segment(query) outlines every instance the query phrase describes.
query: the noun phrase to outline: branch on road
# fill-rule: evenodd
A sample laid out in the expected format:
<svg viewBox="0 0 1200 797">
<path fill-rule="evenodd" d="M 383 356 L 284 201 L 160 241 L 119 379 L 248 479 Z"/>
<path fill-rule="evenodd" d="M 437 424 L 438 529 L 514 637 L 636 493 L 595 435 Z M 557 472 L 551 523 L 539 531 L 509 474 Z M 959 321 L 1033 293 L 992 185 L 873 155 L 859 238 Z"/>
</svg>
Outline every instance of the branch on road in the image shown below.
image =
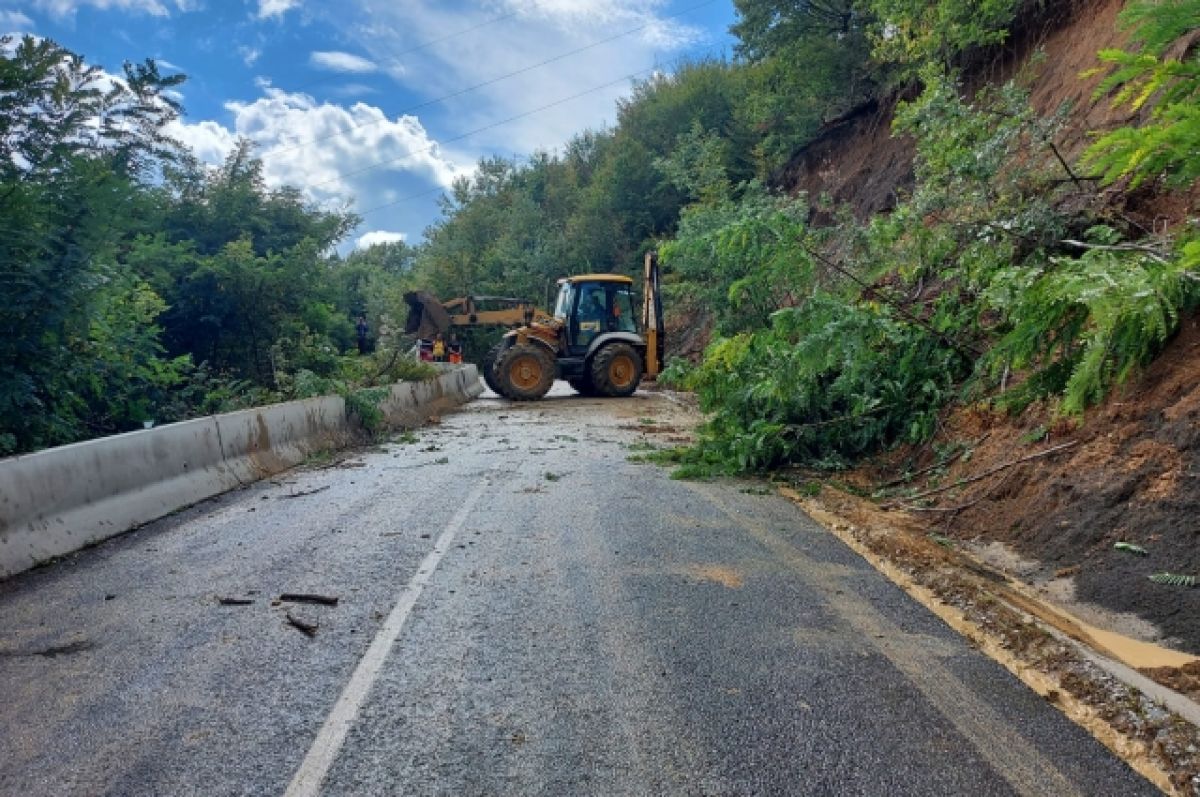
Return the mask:
<svg viewBox="0 0 1200 797">
<path fill-rule="evenodd" d="M 330 485 L 327 485 L 310 490 L 286 494 L 275 496 L 279 499 L 285 499 L 296 498 L 310 495 L 330 489 Z"/>
<path fill-rule="evenodd" d="M 281 602 L 285 602 L 315 604 L 330 606 L 337 606 L 339 602 L 339 597 L 305 593 L 282 593 L 278 599 Z"/>
<path fill-rule="evenodd" d="M 310 638 L 314 637 L 319 627 L 317 623 L 311 623 L 298 619 L 289 612 L 285 614 L 288 624 L 300 631 Z"/>
</svg>

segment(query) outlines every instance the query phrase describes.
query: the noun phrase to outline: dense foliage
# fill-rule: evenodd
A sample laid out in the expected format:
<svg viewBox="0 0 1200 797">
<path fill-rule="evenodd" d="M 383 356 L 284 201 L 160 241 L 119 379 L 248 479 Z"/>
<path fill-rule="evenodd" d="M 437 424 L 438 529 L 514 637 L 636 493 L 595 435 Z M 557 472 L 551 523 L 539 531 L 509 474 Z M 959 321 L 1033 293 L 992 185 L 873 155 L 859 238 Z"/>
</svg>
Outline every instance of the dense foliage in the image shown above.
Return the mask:
<svg viewBox="0 0 1200 797">
<path fill-rule="evenodd" d="M 1175 186 L 1190 186 L 1200 175 L 1200 56 L 1200 50 L 1189 44 L 1181 54 L 1168 52 L 1184 37 L 1200 27 L 1200 0 L 1169 0 L 1160 3 L 1142 0 L 1130 4 L 1121 14 L 1121 21 L 1132 30 L 1132 38 L 1141 48 L 1135 52 L 1111 49 L 1100 52 L 1100 60 L 1111 68 L 1097 92 L 1100 97 L 1112 91 L 1114 106 L 1126 106 L 1136 111 L 1152 107 L 1151 121 L 1139 127 L 1126 126 L 1101 136 L 1089 151 L 1086 160 L 1102 169 L 1108 182 L 1129 176 L 1134 187 L 1148 179 L 1163 179 Z"/>
<path fill-rule="evenodd" d="M 327 254 L 355 223 L 353 215 L 312 209 L 294 189 L 268 189 L 248 145 L 242 144 L 216 172 L 205 171 L 163 130 L 179 110 L 166 92 L 184 78 L 161 76 L 153 62 L 125 66 L 123 76 L 115 79 L 49 40 L 21 39 L 0 45 L 0 296 L 0 453 L 28 450 L 136 427 L 149 420 L 165 421 L 297 395 L 316 379 L 344 387 L 388 374 L 388 360 L 373 367 L 339 356 L 355 345 L 352 316 L 368 312 L 377 331 L 397 306 L 412 260 L 403 244 L 338 259 Z"/>
</svg>

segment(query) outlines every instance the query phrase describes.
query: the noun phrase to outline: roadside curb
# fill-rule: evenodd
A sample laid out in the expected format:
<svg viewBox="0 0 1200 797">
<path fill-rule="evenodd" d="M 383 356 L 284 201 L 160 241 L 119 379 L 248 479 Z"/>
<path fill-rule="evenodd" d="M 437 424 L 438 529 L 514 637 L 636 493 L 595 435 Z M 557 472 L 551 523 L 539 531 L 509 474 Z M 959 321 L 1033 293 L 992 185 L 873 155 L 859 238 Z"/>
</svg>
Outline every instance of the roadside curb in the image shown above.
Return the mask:
<svg viewBox="0 0 1200 797">
<path fill-rule="evenodd" d="M 1045 671 L 1004 646 L 1000 638 L 971 619 L 966 611 L 946 600 L 933 589 L 920 582 L 902 567 L 874 550 L 855 534 L 853 525 L 790 488 L 780 487 L 778 492 L 862 558 L 875 569 L 1039 695 L 1059 708 L 1062 713 L 1086 731 L 1159 789 L 1168 794 L 1183 793 L 1172 782 L 1171 773 L 1158 756 L 1154 740 L 1132 737 L 1114 727 L 1097 706 L 1072 694 L 1060 674 Z M 1198 706 L 1186 696 L 1156 684 L 1139 673 L 1049 626 L 1022 606 L 993 594 L 993 599 L 1074 650 L 1081 661 L 1131 690 L 1157 702 L 1192 727 Z"/>
<path fill-rule="evenodd" d="M 0 461 L 0 580 L 124 532 L 208 498 L 295 466 L 315 451 L 346 447 L 358 438 L 358 430 L 341 396 L 326 396 L 213 416 L 72 444 Z M 438 377 L 421 382 L 394 384 L 381 405 L 386 425 L 393 427 L 415 426 L 479 396 L 483 389 L 475 365 L 447 368 Z"/>
</svg>

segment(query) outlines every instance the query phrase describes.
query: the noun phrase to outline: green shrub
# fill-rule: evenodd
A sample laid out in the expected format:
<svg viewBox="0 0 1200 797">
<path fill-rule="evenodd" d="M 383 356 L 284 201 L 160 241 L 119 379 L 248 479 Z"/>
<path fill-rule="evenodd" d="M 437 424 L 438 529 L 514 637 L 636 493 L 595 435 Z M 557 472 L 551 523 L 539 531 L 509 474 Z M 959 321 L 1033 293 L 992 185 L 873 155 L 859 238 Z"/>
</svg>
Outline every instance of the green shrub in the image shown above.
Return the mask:
<svg viewBox="0 0 1200 797">
<path fill-rule="evenodd" d="M 1163 177 L 1172 186 L 1190 186 L 1200 175 L 1200 69 L 1200 54 L 1193 45 L 1180 59 L 1163 55 L 1171 45 L 1200 25 L 1200 0 L 1133 1 L 1120 15 L 1124 26 L 1133 29 L 1132 38 L 1141 48 L 1135 52 L 1112 49 L 1101 51 L 1098 58 L 1106 65 L 1097 70 L 1110 72 L 1097 89 L 1097 98 L 1112 93 L 1114 107 L 1126 106 L 1133 110 L 1152 108 L 1150 121 L 1140 127 L 1124 126 L 1099 137 L 1086 154 L 1083 162 L 1100 170 L 1108 183 L 1129 176 L 1133 188 L 1147 180 Z"/>
<path fill-rule="evenodd" d="M 1112 386 L 1124 382 L 1135 368 L 1147 364 L 1178 327 L 1180 313 L 1194 307 L 1200 297 L 1196 241 L 1183 244 L 1180 257 L 1165 257 L 1146 247 L 1123 245 L 1117 232 L 1106 226 L 1090 230 L 1086 249 L 1080 257 L 1052 257 L 1046 269 L 1018 276 L 1019 288 L 1006 293 L 1012 298 L 996 305 L 1014 325 L 990 354 L 991 370 L 1035 368 L 1034 376 L 1004 401 L 1018 407 L 1035 398 L 1062 393 L 1062 411 L 1076 414 L 1102 399 Z"/>
<path fill-rule="evenodd" d="M 703 365 L 687 377 L 687 384 L 698 393 L 702 409 L 716 413 L 702 429 L 700 443 L 683 461 L 695 472 L 762 471 L 790 461 L 820 467 L 839 467 L 868 451 L 901 441 L 920 442 L 935 430 L 937 412 L 967 368 L 963 359 L 926 331 L 895 320 L 885 311 L 865 307 L 819 292 L 800 306 L 777 311 L 768 330 L 718 340 L 709 348 Z"/>
</svg>

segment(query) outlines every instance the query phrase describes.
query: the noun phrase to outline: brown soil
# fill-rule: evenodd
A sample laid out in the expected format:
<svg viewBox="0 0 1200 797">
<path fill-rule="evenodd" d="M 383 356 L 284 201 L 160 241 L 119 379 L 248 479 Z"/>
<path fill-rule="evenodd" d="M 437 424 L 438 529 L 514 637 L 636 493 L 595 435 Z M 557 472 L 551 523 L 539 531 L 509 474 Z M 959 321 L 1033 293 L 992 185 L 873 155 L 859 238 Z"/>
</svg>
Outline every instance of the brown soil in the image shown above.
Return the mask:
<svg viewBox="0 0 1200 797">
<path fill-rule="evenodd" d="M 883 106 L 873 103 L 829 124 L 815 141 L 795 156 L 774 181 L 793 194 L 804 192 L 813 198 L 827 197 L 837 206 L 850 206 L 856 218 L 865 219 L 877 213 L 890 211 L 896 205 L 897 193 L 912 186 L 914 147 L 911 139 L 892 136 L 891 126 L 895 105 L 893 101 Z M 829 224 L 833 219 L 827 212 L 815 212 L 812 219 L 814 225 Z"/>
<path fill-rule="evenodd" d="M 713 329 L 713 314 L 710 308 L 696 301 L 685 298 L 674 302 L 664 318 L 667 361 L 675 357 L 682 357 L 693 363 L 699 362 L 711 338 Z"/>
<path fill-rule="evenodd" d="M 1200 700 L 1200 661 L 1178 668 L 1160 668 L 1152 670 L 1145 670 L 1144 673 L 1160 683 L 1190 697 L 1194 700 Z"/>
<path fill-rule="evenodd" d="M 900 487 L 898 496 L 970 479 L 1000 465 L 1071 440 L 1079 445 L 942 493 L 908 512 L 922 525 L 952 538 L 1003 542 L 1042 564 L 1037 576 L 1048 580 L 1061 573 L 1075 577 L 1076 597 L 1114 611 L 1137 614 L 1162 630 L 1173 647 L 1200 654 L 1200 590 L 1160 585 L 1147 579 L 1152 573 L 1200 574 L 1200 355 L 1200 318 L 1192 318 L 1141 378 L 1084 418 L 1078 428 L 1053 420 L 1043 408 L 1012 419 L 979 409 L 959 410 L 948 418 L 939 442 L 979 441 L 935 478 Z M 937 462 L 934 448 L 892 452 L 856 475 L 863 484 L 879 484 L 897 472 L 912 472 Z M 1128 542 L 1145 548 L 1145 556 L 1114 549 L 1116 542 Z"/>
</svg>

